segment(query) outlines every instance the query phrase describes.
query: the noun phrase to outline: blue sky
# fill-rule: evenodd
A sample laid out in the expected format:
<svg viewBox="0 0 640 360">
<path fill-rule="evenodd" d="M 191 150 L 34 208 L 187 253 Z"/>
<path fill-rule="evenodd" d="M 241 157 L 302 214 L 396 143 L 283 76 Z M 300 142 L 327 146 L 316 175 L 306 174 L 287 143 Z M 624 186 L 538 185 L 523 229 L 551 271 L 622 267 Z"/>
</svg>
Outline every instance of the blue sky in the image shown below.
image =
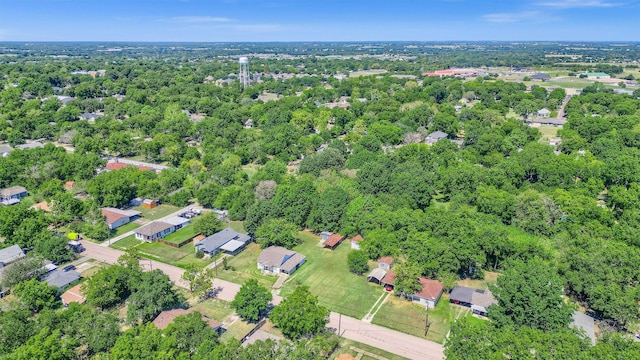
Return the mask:
<svg viewBox="0 0 640 360">
<path fill-rule="evenodd" d="M 125 0 L 0 0 L 0 40 L 19 41 L 194 41 L 198 42 L 237 41 L 382 41 L 516 40 L 640 41 L 640 0 L 385 0 Z"/>
</svg>

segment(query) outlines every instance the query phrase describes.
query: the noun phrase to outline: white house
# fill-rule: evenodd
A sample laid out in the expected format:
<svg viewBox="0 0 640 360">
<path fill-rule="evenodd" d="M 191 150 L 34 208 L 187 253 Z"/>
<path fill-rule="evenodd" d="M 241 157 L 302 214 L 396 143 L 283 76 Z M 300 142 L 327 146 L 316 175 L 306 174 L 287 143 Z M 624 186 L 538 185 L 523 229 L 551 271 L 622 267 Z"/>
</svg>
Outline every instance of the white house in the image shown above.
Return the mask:
<svg viewBox="0 0 640 360">
<path fill-rule="evenodd" d="M 154 221 L 139 228 L 135 230 L 135 238 L 140 240 L 152 242 L 156 240 L 161 239 L 172 233 L 176 230 L 174 225 L 166 222 L 160 221 Z"/>
<path fill-rule="evenodd" d="M 278 274 L 282 273 L 287 274 L 291 274 L 297 270 L 301 266 L 305 263 L 306 257 L 294 251 L 278 246 L 271 246 L 263 250 L 259 256 L 257 262 L 257 269 L 265 271 L 274 274 Z"/>
</svg>

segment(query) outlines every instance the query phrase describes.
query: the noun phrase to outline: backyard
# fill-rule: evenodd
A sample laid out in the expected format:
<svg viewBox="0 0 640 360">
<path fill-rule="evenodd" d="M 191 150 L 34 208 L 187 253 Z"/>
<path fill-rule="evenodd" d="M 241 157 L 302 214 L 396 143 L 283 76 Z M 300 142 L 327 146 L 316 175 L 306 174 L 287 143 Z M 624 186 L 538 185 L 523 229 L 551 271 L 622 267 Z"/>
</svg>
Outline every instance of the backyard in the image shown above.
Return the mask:
<svg viewBox="0 0 640 360">
<path fill-rule="evenodd" d="M 307 231 L 300 232 L 300 237 L 305 241 L 294 250 L 306 256 L 306 263 L 285 282 L 280 295 L 285 296 L 293 291 L 297 286 L 306 285 L 310 287 L 310 291 L 319 298 L 319 303 L 333 311 L 360 319 L 364 317 L 382 293 L 382 287 L 368 282 L 365 276 L 359 276 L 350 272 L 347 265 L 347 254 L 351 249 L 347 240 L 333 251 L 322 248 L 319 244 L 320 238 Z"/>
<path fill-rule="evenodd" d="M 426 314 L 425 307 L 403 299 L 394 295 L 390 295 L 386 302 L 383 304 L 373 319 L 372 323 L 419 337 L 424 337 Z M 443 295 L 435 308 L 429 310 L 429 318 L 430 326 L 426 339 L 443 344 L 452 323 L 456 319 L 469 313 L 469 309 L 462 307 L 450 304 L 448 296 Z"/>
<path fill-rule="evenodd" d="M 141 211 L 141 216 L 146 219 L 150 220 L 154 220 L 159 219 L 178 211 L 181 208 L 169 205 L 163 204 L 153 208 L 147 208 L 143 206 L 138 206 L 133 208 L 133 210 Z"/>
<path fill-rule="evenodd" d="M 115 229 L 110 231 L 110 237 L 116 237 L 136 229 L 142 225 L 139 224 L 134 222 L 130 222 Z"/>
<path fill-rule="evenodd" d="M 240 284 L 242 284 L 248 279 L 256 279 L 260 285 L 271 288 L 277 279 L 277 276 L 267 275 L 263 275 L 261 271 L 257 267 L 257 259 L 261 251 L 260 245 L 252 243 L 247 246 L 247 248 L 235 256 L 227 257 L 228 270 L 223 270 L 221 265 L 218 266 L 218 278 Z"/>
<path fill-rule="evenodd" d="M 191 239 L 197 235 L 196 228 L 192 226 L 187 226 L 169 235 L 162 239 L 163 240 L 170 243 L 179 244 L 186 240 Z"/>
</svg>

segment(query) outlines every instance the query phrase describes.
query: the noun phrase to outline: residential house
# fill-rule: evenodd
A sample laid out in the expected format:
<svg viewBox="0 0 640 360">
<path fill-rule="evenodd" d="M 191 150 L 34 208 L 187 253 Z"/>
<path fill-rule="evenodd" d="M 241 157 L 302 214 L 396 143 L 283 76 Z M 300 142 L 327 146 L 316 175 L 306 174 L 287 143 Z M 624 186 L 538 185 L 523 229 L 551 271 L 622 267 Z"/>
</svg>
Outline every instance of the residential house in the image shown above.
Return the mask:
<svg viewBox="0 0 640 360">
<path fill-rule="evenodd" d="M 443 292 L 443 284 L 439 281 L 422 278 L 418 278 L 418 280 L 422 286 L 421 290 L 411 295 L 412 300 L 417 302 L 430 308 L 434 308 L 439 300 Z"/>
<path fill-rule="evenodd" d="M 44 275 L 41 279 L 41 281 L 46 282 L 48 285 L 63 289 L 76 282 L 80 280 L 81 277 L 79 272 L 75 271 L 76 270 L 63 271 L 59 269 L 54 270 Z"/>
<path fill-rule="evenodd" d="M 323 243 L 323 247 L 329 248 L 332 250 L 336 248 L 345 238 L 345 237 L 341 235 L 336 233 L 337 234 L 333 234 L 326 239 Z"/>
<path fill-rule="evenodd" d="M 94 121 L 99 118 L 101 118 L 105 115 L 104 114 L 90 113 L 84 113 L 80 114 L 80 119 L 83 120 Z"/>
<path fill-rule="evenodd" d="M 81 289 L 81 283 L 70 288 L 60 295 L 60 298 L 64 306 L 64 307 L 68 307 L 70 303 L 74 302 L 77 303 L 82 304 L 86 302 L 86 297 L 82 294 Z"/>
<path fill-rule="evenodd" d="M 538 110 L 536 116 L 542 118 L 547 118 L 549 117 L 551 113 L 552 112 L 545 108 Z"/>
<path fill-rule="evenodd" d="M 271 246 L 264 249 L 260 254 L 257 261 L 257 269 L 274 274 L 292 274 L 301 266 L 305 263 L 306 257 L 294 251 L 278 246 Z"/>
<path fill-rule="evenodd" d="M 497 303 L 490 290 L 483 290 L 460 286 L 455 286 L 449 296 L 452 303 L 471 308 L 472 312 L 477 315 L 487 316 L 489 307 Z"/>
<path fill-rule="evenodd" d="M 441 131 L 437 131 L 427 135 L 427 136 L 425 140 L 426 143 L 432 145 L 442 139 L 445 139 L 449 136 L 447 134 Z"/>
<path fill-rule="evenodd" d="M 383 257 L 378 260 L 378 268 L 380 268 L 386 271 L 388 271 L 390 270 L 393 263 L 393 257 L 387 256 L 388 257 Z"/>
<path fill-rule="evenodd" d="M 174 232 L 175 230 L 175 226 L 166 222 L 160 221 L 154 221 L 139 228 L 135 230 L 135 238 L 140 240 L 152 242 L 156 240 L 161 239 Z"/>
<path fill-rule="evenodd" d="M 121 226 L 126 224 L 134 220 L 140 216 L 141 212 L 132 210 L 122 210 L 115 208 L 110 207 L 102 208 L 102 215 L 106 217 L 106 222 L 110 230 L 116 229 Z"/>
<path fill-rule="evenodd" d="M 200 250 L 209 255 L 214 255 L 221 251 L 234 255 L 242 251 L 251 240 L 250 236 L 246 234 L 241 234 L 230 228 L 225 228 L 225 229 L 205 238 L 195 242 L 195 247 L 196 251 Z"/>
<path fill-rule="evenodd" d="M 533 75 L 529 78 L 533 81 L 547 81 L 551 79 L 551 76 L 547 74 L 543 73 L 538 73 Z"/>
<path fill-rule="evenodd" d="M 0 157 L 7 157 L 13 150 L 10 146 L 6 145 L 2 145 L 1 147 L 0 145 Z"/>
<path fill-rule="evenodd" d="M 394 289 L 395 283 L 396 275 L 393 270 L 389 270 L 385 276 L 384 276 L 380 282 L 382 286 L 384 286 L 386 291 L 391 291 Z"/>
<path fill-rule="evenodd" d="M 350 240 L 351 244 L 351 248 L 355 250 L 360 250 L 360 242 L 364 240 L 362 236 L 359 234 L 355 236 Z"/>
<path fill-rule="evenodd" d="M 138 197 L 137 197 L 133 199 L 129 202 L 130 207 L 131 206 L 138 206 L 142 205 L 143 199 Z"/>
<path fill-rule="evenodd" d="M 180 316 L 189 314 L 195 312 L 201 313 L 202 318 L 208 325 L 210 329 L 220 334 L 222 331 L 222 323 L 215 320 L 207 317 L 201 310 L 196 308 L 183 309 L 177 308 L 179 309 L 175 309 L 163 311 L 154 319 L 152 323 L 159 329 L 164 329 L 175 320 L 175 318 Z"/>
<path fill-rule="evenodd" d="M 19 245 L 16 244 L 5 248 L 0 250 L 0 268 L 6 267 L 6 266 L 11 264 L 25 257 L 25 253 L 24 252 Z"/>
<path fill-rule="evenodd" d="M 553 117 L 548 117 L 546 118 L 533 118 L 528 120 L 529 125 L 530 124 L 536 124 L 552 126 L 557 127 L 563 126 L 566 122 L 566 120 L 564 119 L 560 119 Z"/>
<path fill-rule="evenodd" d="M 248 128 L 247 129 L 253 128 L 254 124 L 252 119 L 248 119 L 244 124 L 244 128 Z"/>
<path fill-rule="evenodd" d="M 19 186 L 12 186 L 14 187 L 5 188 L 0 190 L 0 203 L 7 205 L 12 205 L 21 201 L 19 200 L 29 195 L 25 187 Z"/>
</svg>

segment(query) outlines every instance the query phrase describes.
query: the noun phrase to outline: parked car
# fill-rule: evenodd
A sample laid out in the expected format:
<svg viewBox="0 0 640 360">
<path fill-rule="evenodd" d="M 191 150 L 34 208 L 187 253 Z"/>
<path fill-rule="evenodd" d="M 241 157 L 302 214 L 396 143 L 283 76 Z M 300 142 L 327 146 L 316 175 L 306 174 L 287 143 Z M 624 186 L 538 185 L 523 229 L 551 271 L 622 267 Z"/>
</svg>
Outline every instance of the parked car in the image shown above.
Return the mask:
<svg viewBox="0 0 640 360">
<path fill-rule="evenodd" d="M 63 272 L 67 272 L 73 270 L 75 270 L 75 266 L 72 264 L 65 266 L 62 270 Z"/>
</svg>

